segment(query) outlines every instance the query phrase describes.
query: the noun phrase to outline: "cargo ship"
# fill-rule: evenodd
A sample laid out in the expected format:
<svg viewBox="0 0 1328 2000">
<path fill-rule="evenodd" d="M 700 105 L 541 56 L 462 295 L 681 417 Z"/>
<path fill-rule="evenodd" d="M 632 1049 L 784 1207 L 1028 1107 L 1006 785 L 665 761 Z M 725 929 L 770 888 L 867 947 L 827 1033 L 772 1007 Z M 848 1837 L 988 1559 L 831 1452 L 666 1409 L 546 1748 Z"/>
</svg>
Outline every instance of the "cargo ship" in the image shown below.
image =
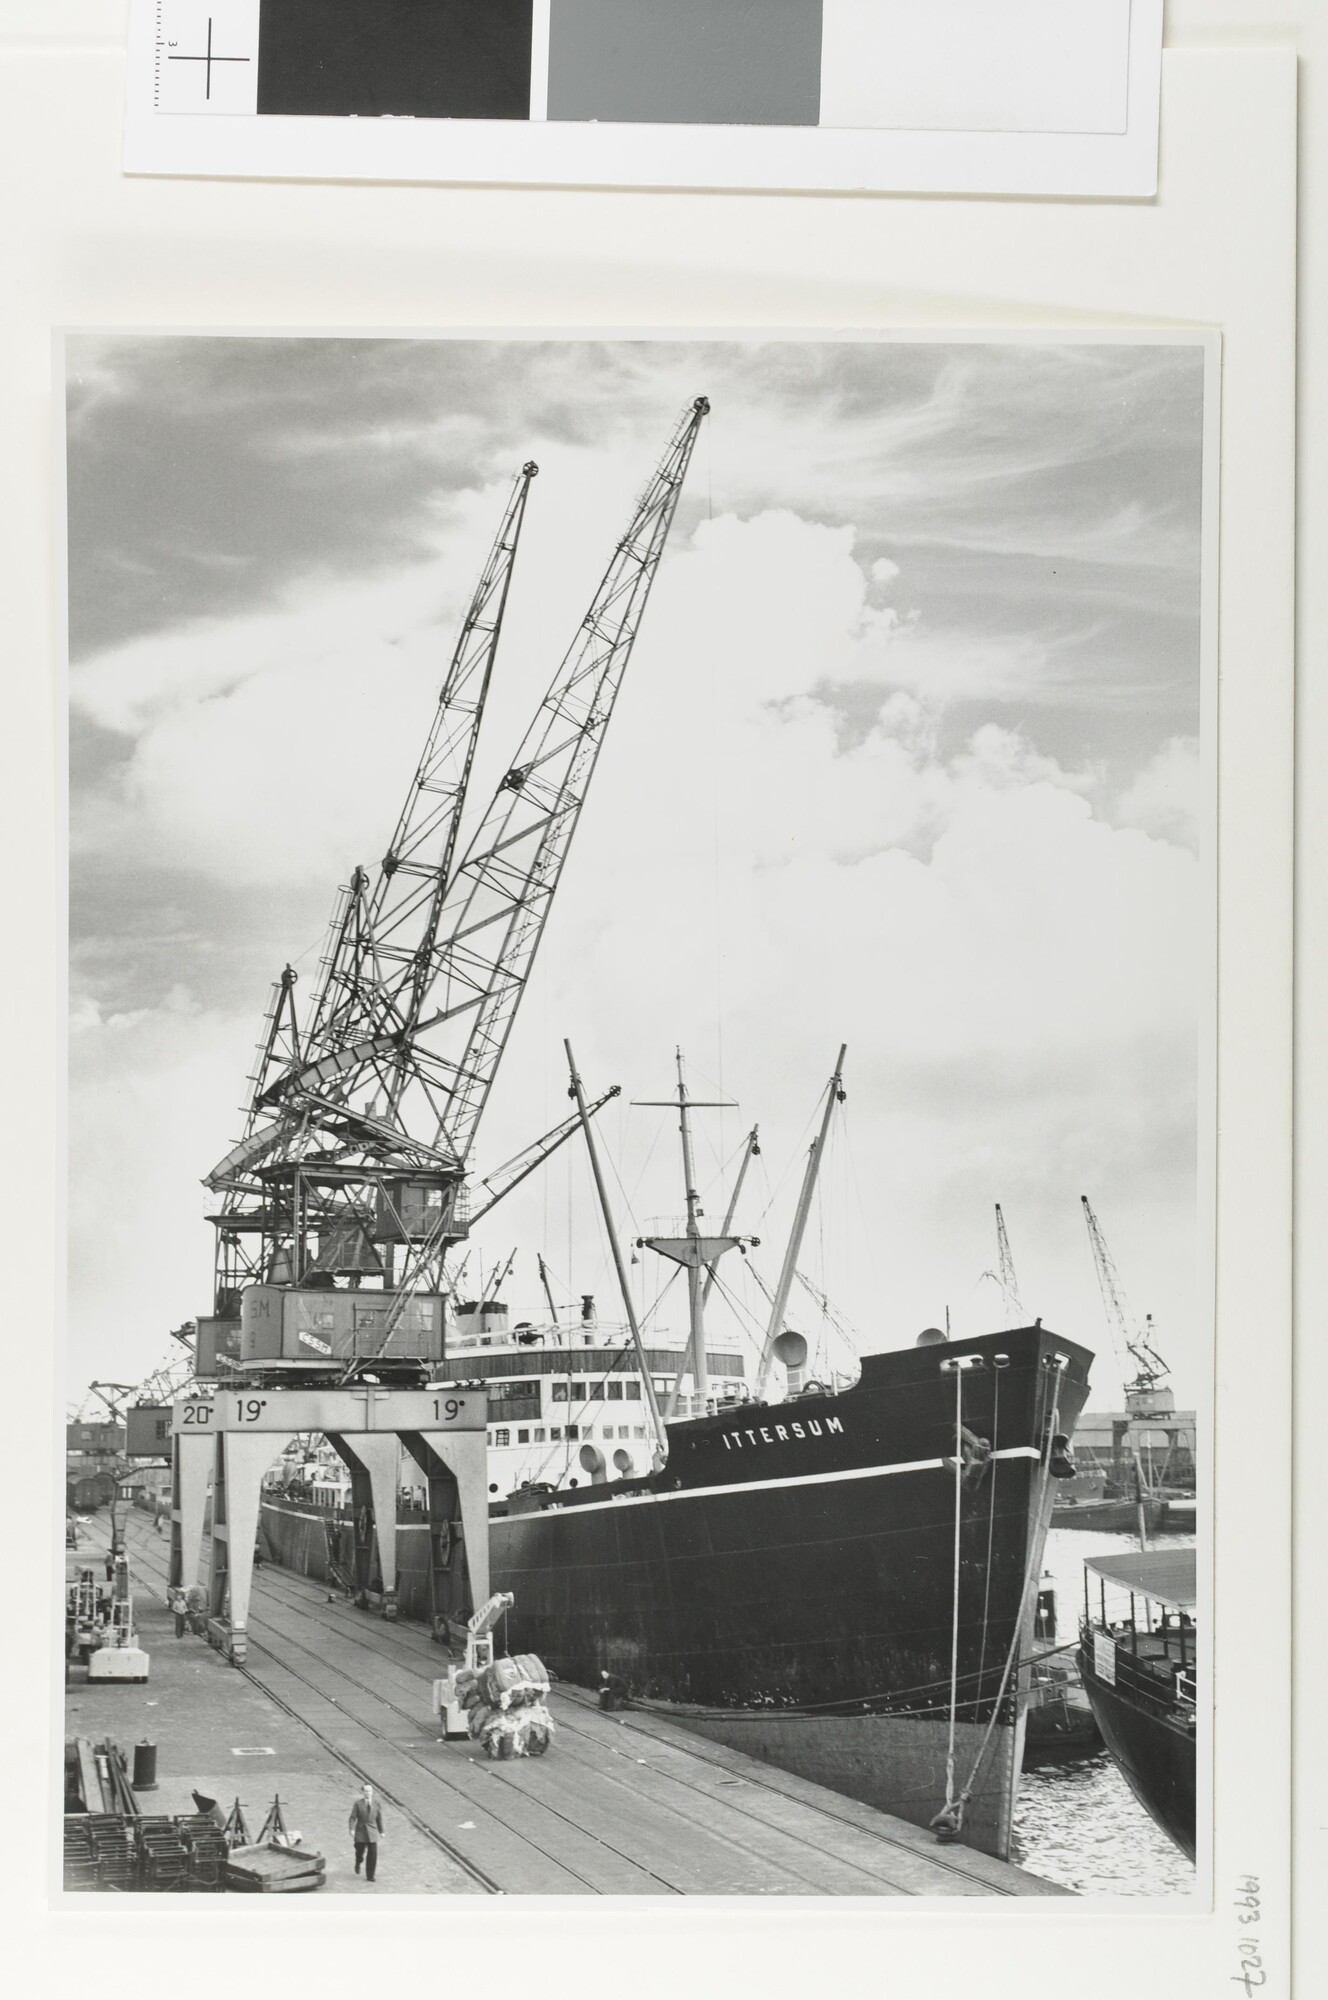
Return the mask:
<svg viewBox="0 0 1328 2000">
<path fill-rule="evenodd" d="M 1038 1325 L 953 1342 L 929 1328 L 912 1348 L 863 1356 L 859 1381 L 840 1392 L 794 1379 L 778 1403 L 751 1399 L 736 1355 L 711 1354 L 723 1387 L 712 1413 L 667 1423 L 668 1454 L 661 1468 L 624 1471 L 620 1459 L 644 1457 L 643 1384 L 632 1348 L 595 1338 L 578 1347 L 505 1338 L 490 1307 L 483 1363 L 495 1453 L 522 1460 L 526 1474 L 492 1502 L 490 1583 L 516 1598 L 505 1639 L 513 1650 L 536 1650 L 560 1677 L 653 1707 L 703 1734 L 880 1808 L 1006 1857 L 1022 1754 L 1042 1553 L 1056 1479 L 1072 1471 L 1068 1440 L 1087 1392 L 1089 1353 Z M 322 1578 L 344 1568 L 355 1524 L 310 1496 L 268 1493 L 261 1516 L 270 1558 Z M 402 1614 L 434 1620 L 429 1521 L 404 1508 L 397 1525 L 398 1604 Z M 677 1349 L 646 1350 L 661 1392 L 686 1357 Z M 451 1356 L 453 1379 L 475 1381 L 482 1356 L 473 1348 Z"/>
</svg>

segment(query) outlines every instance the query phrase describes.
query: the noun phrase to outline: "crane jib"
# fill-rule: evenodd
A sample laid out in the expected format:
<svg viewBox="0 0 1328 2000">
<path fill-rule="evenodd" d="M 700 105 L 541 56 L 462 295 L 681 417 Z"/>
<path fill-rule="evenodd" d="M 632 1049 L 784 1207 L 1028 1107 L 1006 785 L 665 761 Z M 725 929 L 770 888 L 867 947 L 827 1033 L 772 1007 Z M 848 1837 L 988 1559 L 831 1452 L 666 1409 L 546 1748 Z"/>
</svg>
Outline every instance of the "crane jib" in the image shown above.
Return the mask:
<svg viewBox="0 0 1328 2000">
<path fill-rule="evenodd" d="M 459 857 L 461 830 L 535 467 L 528 462 L 515 482 L 461 626 L 394 831 L 373 879 L 360 869 L 340 894 L 303 1033 L 296 1020 L 291 972 L 270 1009 L 256 1063 L 244 1137 L 213 1173 L 229 1176 L 262 1157 L 265 1194 L 240 1180 L 229 1182 L 218 1222 L 217 1290 L 229 1300 L 257 1278 L 304 1271 L 310 1256 L 310 1212 L 301 1206 L 301 1161 L 334 1143 L 348 1212 L 389 1172 L 405 1173 L 424 1149 L 462 1165 L 468 1157 L 524 990 L 658 569 L 708 401 L 697 397 L 677 423 L 543 699 Z M 430 993 L 454 987 L 468 996 L 426 1016 Z M 350 1110 L 349 1095 L 362 1087 L 371 1092 L 363 1110 Z M 440 1275 L 446 1231 L 432 1222 Z M 422 1282 L 417 1257 L 411 1255 L 412 1285 Z M 357 1163 L 365 1176 L 358 1196 L 352 1185 Z M 258 1115 L 273 1104 L 279 1112 L 270 1124 Z M 335 1082 L 334 1104 L 316 1094 Z"/>
</svg>

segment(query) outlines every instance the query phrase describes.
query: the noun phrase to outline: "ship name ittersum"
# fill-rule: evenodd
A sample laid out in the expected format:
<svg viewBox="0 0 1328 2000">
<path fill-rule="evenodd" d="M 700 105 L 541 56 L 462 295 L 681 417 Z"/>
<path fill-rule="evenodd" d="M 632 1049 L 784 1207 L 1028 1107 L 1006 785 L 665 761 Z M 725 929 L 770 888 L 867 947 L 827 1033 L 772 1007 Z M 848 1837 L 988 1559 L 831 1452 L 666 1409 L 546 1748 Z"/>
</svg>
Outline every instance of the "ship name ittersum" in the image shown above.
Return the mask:
<svg viewBox="0 0 1328 2000">
<path fill-rule="evenodd" d="M 720 1434 L 726 1449 L 745 1449 L 744 1439 L 749 1440 L 752 1445 L 769 1444 L 812 1436 L 843 1434 L 844 1428 L 842 1420 L 837 1417 L 829 1417 L 823 1421 L 809 1419 L 805 1422 L 792 1422 L 788 1425 L 776 1424 L 772 1426 L 726 1432 Z"/>
</svg>

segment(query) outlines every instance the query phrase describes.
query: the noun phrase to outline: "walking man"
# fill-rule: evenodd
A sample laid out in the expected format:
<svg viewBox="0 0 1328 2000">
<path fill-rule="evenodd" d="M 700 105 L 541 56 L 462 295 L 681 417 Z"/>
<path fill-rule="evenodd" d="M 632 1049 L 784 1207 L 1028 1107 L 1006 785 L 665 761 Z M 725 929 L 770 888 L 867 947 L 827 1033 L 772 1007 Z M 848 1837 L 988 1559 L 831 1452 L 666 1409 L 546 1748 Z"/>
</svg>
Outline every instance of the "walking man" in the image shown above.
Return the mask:
<svg viewBox="0 0 1328 2000">
<path fill-rule="evenodd" d="M 370 1784 L 366 1782 L 352 1804 L 349 1819 L 349 1827 L 353 1838 L 355 1858 L 355 1874 L 359 1874 L 363 1863 L 366 1880 L 371 1883 L 375 1880 L 379 1844 L 383 1830 L 383 1819 L 381 1807 Z"/>
</svg>

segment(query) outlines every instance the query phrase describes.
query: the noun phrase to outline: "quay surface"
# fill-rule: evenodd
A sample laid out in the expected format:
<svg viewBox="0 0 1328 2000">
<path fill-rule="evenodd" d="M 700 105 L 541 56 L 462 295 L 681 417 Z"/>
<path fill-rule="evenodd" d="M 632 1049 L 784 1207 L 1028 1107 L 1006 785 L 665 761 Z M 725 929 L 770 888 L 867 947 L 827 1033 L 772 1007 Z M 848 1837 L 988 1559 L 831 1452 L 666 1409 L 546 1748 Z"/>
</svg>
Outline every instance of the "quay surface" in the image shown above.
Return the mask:
<svg viewBox="0 0 1328 2000">
<path fill-rule="evenodd" d="M 960 1846 L 940 1846 L 929 1833 L 638 1710 L 606 1715 L 584 1691 L 558 1686 L 548 1703 L 558 1731 L 545 1758 L 494 1762 L 469 1742 L 443 1742 L 430 1693 L 448 1658 L 417 1625 L 389 1622 L 327 1595 L 326 1586 L 267 1565 L 255 1572 L 247 1665 L 236 1670 L 199 1636 L 177 1638 L 165 1601 L 168 1541 L 137 1511 L 127 1525 L 138 1640 L 152 1661 L 148 1684 L 87 1683 L 78 1668 L 66 1689 L 66 1734 L 115 1739 L 131 1760 L 134 1742 L 147 1737 L 158 1745 L 157 1788 L 139 1799 L 146 1813 L 191 1813 L 195 1789 L 229 1808 L 238 1795 L 252 1836 L 277 1793 L 290 1826 L 327 1856 L 326 1893 L 399 1894 L 874 1896 L 1055 1896 L 1068 1893 L 1018 1868 Z M 354 1875 L 347 1819 L 352 1796 L 366 1778 L 381 1795 L 386 1825 L 375 1886 Z M 99 1516 L 84 1525 L 76 1562 L 102 1559 L 109 1523 Z"/>
</svg>

